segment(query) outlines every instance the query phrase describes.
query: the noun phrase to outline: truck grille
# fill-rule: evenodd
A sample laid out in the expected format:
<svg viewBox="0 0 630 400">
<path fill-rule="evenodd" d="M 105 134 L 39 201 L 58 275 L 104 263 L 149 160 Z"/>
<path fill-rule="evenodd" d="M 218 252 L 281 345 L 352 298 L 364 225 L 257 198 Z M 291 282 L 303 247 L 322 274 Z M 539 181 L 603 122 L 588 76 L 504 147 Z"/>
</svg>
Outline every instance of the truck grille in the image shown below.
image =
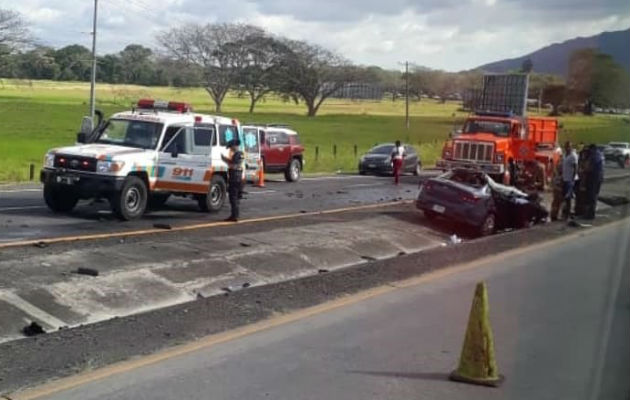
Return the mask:
<svg viewBox="0 0 630 400">
<path fill-rule="evenodd" d="M 454 148 L 454 159 L 459 160 L 482 162 L 493 162 L 494 147 L 493 143 L 465 141 L 455 141 Z"/>
<path fill-rule="evenodd" d="M 95 158 L 57 154 L 54 160 L 54 167 L 59 168 L 64 168 L 70 170 L 85 171 L 92 172 L 96 172 L 97 165 L 97 161 Z"/>
</svg>

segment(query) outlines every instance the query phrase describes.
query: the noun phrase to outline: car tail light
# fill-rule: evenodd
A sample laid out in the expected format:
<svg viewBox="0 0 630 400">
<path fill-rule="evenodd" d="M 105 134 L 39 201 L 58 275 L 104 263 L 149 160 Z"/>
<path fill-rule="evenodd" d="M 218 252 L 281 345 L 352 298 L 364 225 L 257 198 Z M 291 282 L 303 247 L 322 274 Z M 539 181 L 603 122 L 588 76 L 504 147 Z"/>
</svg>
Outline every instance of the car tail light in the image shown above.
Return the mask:
<svg viewBox="0 0 630 400">
<path fill-rule="evenodd" d="M 475 195 L 467 194 L 463 194 L 460 196 L 460 200 L 467 203 L 473 204 L 477 203 L 480 199 L 480 197 Z"/>
</svg>

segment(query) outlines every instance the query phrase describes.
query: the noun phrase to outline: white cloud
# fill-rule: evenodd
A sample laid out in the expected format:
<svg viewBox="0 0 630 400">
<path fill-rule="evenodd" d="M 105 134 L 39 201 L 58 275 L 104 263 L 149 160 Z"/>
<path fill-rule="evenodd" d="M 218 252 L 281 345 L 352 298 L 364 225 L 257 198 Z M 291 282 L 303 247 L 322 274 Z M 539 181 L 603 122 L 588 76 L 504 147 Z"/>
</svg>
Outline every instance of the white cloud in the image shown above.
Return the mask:
<svg viewBox="0 0 630 400">
<path fill-rule="evenodd" d="M 119 51 L 131 42 L 154 47 L 156 33 L 171 26 L 193 22 L 198 23 L 240 21 L 259 25 L 278 35 L 315 42 L 338 52 L 358 64 L 374 64 L 396 69 L 400 61 L 408 60 L 420 65 L 449 70 L 467 69 L 489 62 L 525 54 L 552 43 L 580 36 L 589 36 L 605 30 L 627 29 L 630 24 L 626 0 L 422 0 L 240 0 L 100 0 L 99 5 L 99 23 L 98 48 L 100 53 Z M 22 0 L 18 3 L 10 0 L 0 0 L 0 7 L 17 9 L 30 21 L 34 32 L 44 44 L 59 46 L 78 43 L 89 47 L 91 26 L 92 2 L 85 0 Z"/>
</svg>

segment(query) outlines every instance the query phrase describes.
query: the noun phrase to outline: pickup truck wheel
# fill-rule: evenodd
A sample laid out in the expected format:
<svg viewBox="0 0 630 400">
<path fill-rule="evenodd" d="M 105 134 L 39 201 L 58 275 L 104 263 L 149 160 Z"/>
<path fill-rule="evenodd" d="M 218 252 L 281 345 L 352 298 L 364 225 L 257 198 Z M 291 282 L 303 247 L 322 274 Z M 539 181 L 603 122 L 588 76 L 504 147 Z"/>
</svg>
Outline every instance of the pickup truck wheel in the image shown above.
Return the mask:
<svg viewBox="0 0 630 400">
<path fill-rule="evenodd" d="M 198 197 L 198 204 L 200 209 L 205 212 L 218 212 L 222 208 L 226 198 L 227 186 L 223 177 L 219 175 L 214 175 L 211 179 L 207 194 L 202 195 Z"/>
<path fill-rule="evenodd" d="M 478 228 L 478 232 L 480 236 L 487 236 L 493 234 L 496 228 L 496 218 L 494 214 L 492 213 L 488 213 L 490 214 L 487 214 L 483 222 Z"/>
<path fill-rule="evenodd" d="M 134 220 L 140 218 L 146 210 L 148 199 L 148 192 L 147 187 L 143 180 L 136 176 L 130 176 L 126 178 L 120 191 L 116 193 L 112 196 L 111 203 L 112 210 L 117 217 L 123 220 Z"/>
<path fill-rule="evenodd" d="M 69 212 L 75 207 L 78 201 L 78 196 L 73 192 L 69 190 L 64 190 L 56 185 L 46 184 L 43 191 L 45 202 L 51 211 L 56 212 Z"/>
<path fill-rule="evenodd" d="M 297 159 L 292 159 L 289 165 L 285 171 L 285 177 L 286 181 L 291 182 L 295 182 L 299 180 L 301 175 L 301 164 L 299 160 Z"/>
</svg>

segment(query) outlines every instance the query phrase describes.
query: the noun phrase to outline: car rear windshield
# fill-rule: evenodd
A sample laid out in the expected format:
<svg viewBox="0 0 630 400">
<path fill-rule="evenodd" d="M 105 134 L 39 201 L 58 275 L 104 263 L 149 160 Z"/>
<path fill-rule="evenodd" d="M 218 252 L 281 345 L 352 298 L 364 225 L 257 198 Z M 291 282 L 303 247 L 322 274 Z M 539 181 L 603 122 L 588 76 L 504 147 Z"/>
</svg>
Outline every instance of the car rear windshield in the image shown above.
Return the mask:
<svg viewBox="0 0 630 400">
<path fill-rule="evenodd" d="M 498 136 L 504 137 L 508 137 L 510 133 L 510 124 L 507 122 L 496 121 L 480 120 L 470 120 L 466 122 L 463 132 L 466 133 L 491 133 Z"/>
<path fill-rule="evenodd" d="M 141 121 L 117 119 L 109 120 L 96 142 L 99 143 L 109 144 L 146 149 L 155 149 L 158 143 L 163 128 L 163 124 L 149 121 Z"/>
<path fill-rule="evenodd" d="M 385 154 L 390 155 L 393 151 L 394 146 L 392 145 L 382 145 L 372 148 L 369 152 L 369 154 Z"/>
</svg>

